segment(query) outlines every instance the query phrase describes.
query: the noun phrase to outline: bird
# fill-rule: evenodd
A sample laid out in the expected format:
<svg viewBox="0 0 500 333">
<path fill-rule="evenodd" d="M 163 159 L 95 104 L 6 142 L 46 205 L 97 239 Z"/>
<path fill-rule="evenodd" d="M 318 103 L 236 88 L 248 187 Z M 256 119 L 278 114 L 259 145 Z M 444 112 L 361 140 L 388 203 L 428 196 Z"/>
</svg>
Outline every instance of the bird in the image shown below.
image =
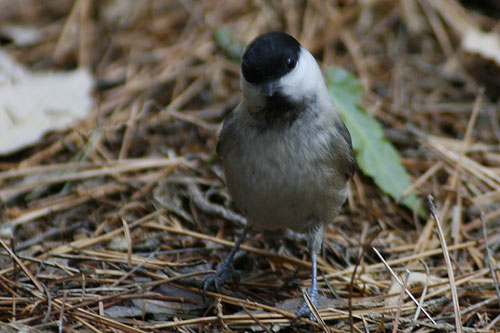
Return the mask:
<svg viewBox="0 0 500 333">
<path fill-rule="evenodd" d="M 326 226 L 337 216 L 347 196 L 347 185 L 356 168 L 350 133 L 341 118 L 329 93 L 320 68 L 313 55 L 292 36 L 283 32 L 269 32 L 257 37 L 247 46 L 242 57 L 240 74 L 241 102 L 227 115 L 220 132 L 216 150 L 221 159 L 226 185 L 235 205 L 247 218 L 247 225 L 226 258 L 218 267 L 215 273 L 206 276 L 202 284 L 204 295 L 210 285 L 214 284 L 217 290 L 233 274 L 232 259 L 251 228 L 268 232 L 286 229 L 306 234 L 312 263 L 312 283 L 307 292 L 314 306 L 318 306 L 317 257 L 321 250 Z M 304 301 L 295 315 L 313 317 L 309 306 Z"/>
</svg>

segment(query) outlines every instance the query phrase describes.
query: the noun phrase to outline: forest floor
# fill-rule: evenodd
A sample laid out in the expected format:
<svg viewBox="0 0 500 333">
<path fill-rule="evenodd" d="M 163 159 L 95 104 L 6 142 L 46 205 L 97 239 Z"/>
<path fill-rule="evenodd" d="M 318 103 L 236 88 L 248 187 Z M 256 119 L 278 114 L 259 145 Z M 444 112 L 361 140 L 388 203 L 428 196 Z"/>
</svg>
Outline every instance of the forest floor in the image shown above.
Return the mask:
<svg viewBox="0 0 500 333">
<path fill-rule="evenodd" d="M 493 332 L 500 329 L 499 267 L 500 251 L 500 63 L 500 45 L 472 34 L 481 31 L 500 40 L 500 7 L 496 2 L 447 0 L 301 1 L 245 1 L 189 0 L 111 1 L 68 0 L 1 2 L 0 7 L 0 47 L 30 71 L 43 73 L 87 68 L 95 80 L 91 113 L 70 128 L 52 130 L 35 144 L 0 157 L 0 321 L 3 332 L 87 331 L 100 332 L 202 331 L 327 332 Z M 240 99 L 238 54 L 254 38 L 263 32 L 280 30 L 293 34 L 318 60 L 323 69 L 339 65 L 358 77 L 365 91 L 359 105 L 380 122 L 389 141 L 395 146 L 413 184 L 404 194 L 416 193 L 429 214 L 423 218 L 386 194 L 359 168 L 350 183 L 348 200 L 334 223 L 328 227 L 319 261 L 320 302 L 316 321 L 295 317 L 294 309 L 304 298 L 303 292 L 310 284 L 310 259 L 305 240 L 296 234 L 272 239 L 259 232 L 252 233 L 237 254 L 235 265 L 241 272 L 240 281 L 229 281 L 219 292 L 209 291 L 205 301 L 200 292 L 200 281 L 226 257 L 245 220 L 232 204 L 215 151 L 220 124 Z M 26 45 L 7 32 L 6 26 L 33 27 L 39 36 Z M 430 208 L 427 196 L 433 196 L 436 210 Z"/>
</svg>

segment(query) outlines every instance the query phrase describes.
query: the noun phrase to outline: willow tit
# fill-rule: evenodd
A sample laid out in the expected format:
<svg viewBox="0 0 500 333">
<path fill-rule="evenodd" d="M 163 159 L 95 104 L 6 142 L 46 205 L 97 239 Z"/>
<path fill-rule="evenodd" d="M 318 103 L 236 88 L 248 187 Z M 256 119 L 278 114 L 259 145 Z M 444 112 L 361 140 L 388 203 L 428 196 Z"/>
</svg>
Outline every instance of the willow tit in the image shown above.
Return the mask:
<svg viewBox="0 0 500 333">
<path fill-rule="evenodd" d="M 350 134 L 340 117 L 329 94 L 320 69 L 314 57 L 291 36 L 284 33 L 275 32 L 262 35 L 254 40 L 247 48 L 243 56 L 241 67 L 242 101 L 227 118 L 220 133 L 217 151 L 222 160 L 226 184 L 235 204 L 248 219 L 248 225 L 228 256 L 213 274 L 206 277 L 203 284 L 204 292 L 212 282 L 218 288 L 232 273 L 232 258 L 251 227 L 271 231 L 286 228 L 307 234 L 312 263 L 312 284 L 308 293 L 316 307 L 318 301 L 317 278 L 317 257 L 322 245 L 325 225 L 332 222 L 346 199 L 348 179 L 354 174 L 355 166 Z M 296 315 L 303 316 L 312 313 L 304 302 Z"/>
</svg>

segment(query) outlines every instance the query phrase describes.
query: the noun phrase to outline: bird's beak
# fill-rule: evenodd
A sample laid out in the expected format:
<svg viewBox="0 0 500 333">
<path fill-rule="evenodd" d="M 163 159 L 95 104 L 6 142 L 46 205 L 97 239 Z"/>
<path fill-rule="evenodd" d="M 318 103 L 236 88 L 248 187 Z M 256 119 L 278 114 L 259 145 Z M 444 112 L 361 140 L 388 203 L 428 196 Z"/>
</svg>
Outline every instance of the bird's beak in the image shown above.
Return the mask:
<svg viewBox="0 0 500 333">
<path fill-rule="evenodd" d="M 276 91 L 276 87 L 274 83 L 272 82 L 267 82 L 262 84 L 262 91 L 264 95 L 264 96 L 269 97 L 273 96 Z"/>
</svg>

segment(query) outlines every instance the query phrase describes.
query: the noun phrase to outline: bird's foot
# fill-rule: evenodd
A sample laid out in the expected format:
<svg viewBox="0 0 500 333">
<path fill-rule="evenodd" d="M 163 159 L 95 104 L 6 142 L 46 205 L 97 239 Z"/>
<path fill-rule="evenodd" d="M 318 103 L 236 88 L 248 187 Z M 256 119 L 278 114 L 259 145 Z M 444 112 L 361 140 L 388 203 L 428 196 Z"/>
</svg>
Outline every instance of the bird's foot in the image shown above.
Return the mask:
<svg viewBox="0 0 500 333">
<path fill-rule="evenodd" d="M 299 309 L 296 313 L 297 318 L 298 317 L 303 317 L 308 316 L 312 322 L 315 318 L 309 307 L 307 302 L 305 301 L 304 301 Z M 317 308 L 318 306 L 318 291 L 317 287 L 314 283 L 309 289 L 308 292 L 307 292 L 310 298 L 313 305 Z"/>
<path fill-rule="evenodd" d="M 233 269 L 232 264 L 232 260 L 227 260 L 230 258 L 226 258 L 219 266 L 216 271 L 217 272 L 207 275 L 203 280 L 203 297 L 206 298 L 206 292 L 208 288 L 213 283 L 218 293 L 220 291 L 220 286 L 227 280 L 231 277 L 238 276 Z"/>
<path fill-rule="evenodd" d="M 208 289 L 209 285 L 214 284 L 217 291 L 220 292 L 220 288 L 221 284 L 225 282 L 230 276 L 239 280 L 239 274 L 233 270 L 233 258 L 240 245 L 245 238 L 250 229 L 247 225 L 243 231 L 242 235 L 239 237 L 230 253 L 221 264 L 220 264 L 215 273 L 208 275 L 204 278 L 202 286 L 203 290 L 203 299 L 206 300 L 206 290 Z"/>
</svg>

